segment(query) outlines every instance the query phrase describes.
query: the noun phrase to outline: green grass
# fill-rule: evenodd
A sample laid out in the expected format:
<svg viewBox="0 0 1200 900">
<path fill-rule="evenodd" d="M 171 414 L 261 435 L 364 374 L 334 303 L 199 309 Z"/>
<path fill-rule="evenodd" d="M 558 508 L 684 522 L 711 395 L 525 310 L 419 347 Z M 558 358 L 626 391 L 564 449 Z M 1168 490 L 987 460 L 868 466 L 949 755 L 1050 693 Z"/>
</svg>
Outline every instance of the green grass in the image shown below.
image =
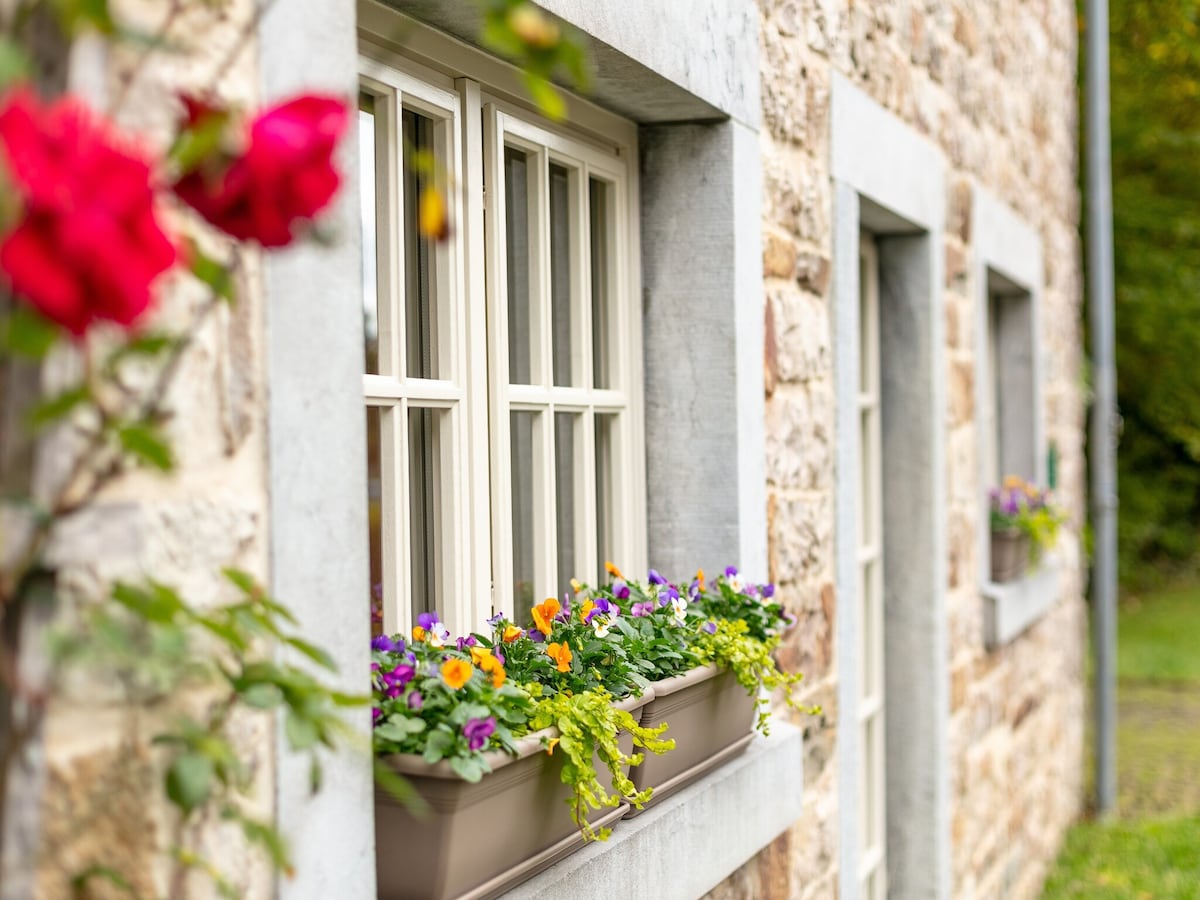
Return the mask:
<svg viewBox="0 0 1200 900">
<path fill-rule="evenodd" d="M 1200 900 L 1200 587 L 1177 588 L 1123 601 L 1118 615 L 1118 820 L 1107 822 L 1083 822 L 1072 829 L 1045 889 L 1044 900 L 1092 900 Z"/>
<path fill-rule="evenodd" d="M 1186 682 L 1200 682 L 1200 587 L 1173 589 L 1158 593 L 1128 598 L 1122 602 L 1118 617 L 1118 676 L 1119 680 Z"/>
<path fill-rule="evenodd" d="M 1045 900 L 1125 900 L 1200 900 L 1200 816 L 1170 820 L 1150 820 L 1128 823 L 1121 822 L 1110 824 L 1084 823 L 1071 830 L 1056 869 L 1047 883 L 1044 895 Z"/>
</svg>

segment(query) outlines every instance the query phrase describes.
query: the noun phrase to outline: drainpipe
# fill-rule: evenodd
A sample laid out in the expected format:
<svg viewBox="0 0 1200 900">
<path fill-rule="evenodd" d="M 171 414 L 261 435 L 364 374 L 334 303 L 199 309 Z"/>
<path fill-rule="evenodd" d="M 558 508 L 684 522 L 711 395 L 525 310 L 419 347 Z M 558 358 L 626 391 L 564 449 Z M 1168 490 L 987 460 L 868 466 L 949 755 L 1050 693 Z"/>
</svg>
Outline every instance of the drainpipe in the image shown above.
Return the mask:
<svg viewBox="0 0 1200 900">
<path fill-rule="evenodd" d="M 1095 668 L 1095 717 L 1096 811 L 1103 816 L 1113 812 L 1116 800 L 1116 599 L 1116 524 L 1117 496 L 1115 464 L 1117 433 L 1114 345 L 1114 282 L 1109 108 L 1108 0 L 1086 0 L 1086 74 L 1087 242 L 1089 305 L 1094 393 L 1090 440 L 1091 513 L 1094 532 L 1094 554 L 1092 583 Z"/>
</svg>

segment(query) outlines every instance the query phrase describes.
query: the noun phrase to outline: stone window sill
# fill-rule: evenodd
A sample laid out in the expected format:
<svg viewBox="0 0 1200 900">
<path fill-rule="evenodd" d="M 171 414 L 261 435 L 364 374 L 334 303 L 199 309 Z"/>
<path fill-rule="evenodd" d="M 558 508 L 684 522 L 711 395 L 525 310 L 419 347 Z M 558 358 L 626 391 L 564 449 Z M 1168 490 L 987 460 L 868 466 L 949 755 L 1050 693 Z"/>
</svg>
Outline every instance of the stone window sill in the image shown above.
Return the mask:
<svg viewBox="0 0 1200 900">
<path fill-rule="evenodd" d="M 774 720 L 769 738 L 755 737 L 745 753 L 638 816 L 617 823 L 608 842 L 591 844 L 502 896 L 509 900 L 611 900 L 615 897 L 699 897 L 718 885 L 801 817 L 804 780 L 802 730 L 790 724 Z M 672 859 L 680 864 L 664 864 Z"/>
<path fill-rule="evenodd" d="M 1049 554 L 1030 572 L 1017 581 L 999 584 L 988 581 L 982 587 L 984 602 L 984 639 L 988 649 L 994 649 L 1015 639 L 1050 610 L 1058 600 L 1060 560 Z"/>
</svg>

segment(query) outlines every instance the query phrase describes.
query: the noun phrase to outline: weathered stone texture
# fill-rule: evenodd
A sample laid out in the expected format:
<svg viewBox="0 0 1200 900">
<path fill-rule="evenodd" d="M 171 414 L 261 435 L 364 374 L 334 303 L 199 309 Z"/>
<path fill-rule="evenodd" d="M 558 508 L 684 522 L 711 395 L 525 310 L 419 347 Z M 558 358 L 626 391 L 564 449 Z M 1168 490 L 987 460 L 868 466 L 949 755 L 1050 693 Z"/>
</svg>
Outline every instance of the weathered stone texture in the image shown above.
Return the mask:
<svg viewBox="0 0 1200 900">
<path fill-rule="evenodd" d="M 945 254 L 947 599 L 950 668 L 953 864 L 953 896 L 1035 897 L 1066 826 L 1079 807 L 1082 734 L 1084 614 L 1078 531 L 1084 507 L 1081 287 L 1077 184 L 1075 71 L 1077 40 L 1074 5 L 1064 0 L 1038 2 L 957 0 L 761 0 L 760 65 L 763 81 L 764 273 L 772 326 L 768 352 L 767 465 L 771 572 L 801 623 L 786 639 L 781 659 L 811 670 L 819 682 L 810 690 L 837 694 L 838 660 L 823 654 L 837 613 L 832 584 L 832 516 L 834 479 L 840 477 L 835 456 L 829 283 L 821 267 L 832 256 L 828 84 L 838 71 L 939 148 L 947 160 Z M 1061 541 L 1061 603 L 1024 635 L 992 653 L 984 649 L 977 534 L 983 505 L 976 416 L 976 310 L 971 225 L 975 184 L 983 185 L 1038 231 L 1043 241 L 1045 276 L 1041 320 L 1046 438 L 1059 448 L 1059 496 L 1073 523 Z M 828 711 L 805 738 L 817 746 L 806 770 L 806 806 L 821 823 L 801 821 L 788 838 L 752 861 L 710 897 L 834 897 L 837 878 L 835 757 L 837 718 Z M 786 893 L 767 893 L 781 853 L 791 855 Z M 829 610 L 811 600 L 829 581 Z"/>
</svg>

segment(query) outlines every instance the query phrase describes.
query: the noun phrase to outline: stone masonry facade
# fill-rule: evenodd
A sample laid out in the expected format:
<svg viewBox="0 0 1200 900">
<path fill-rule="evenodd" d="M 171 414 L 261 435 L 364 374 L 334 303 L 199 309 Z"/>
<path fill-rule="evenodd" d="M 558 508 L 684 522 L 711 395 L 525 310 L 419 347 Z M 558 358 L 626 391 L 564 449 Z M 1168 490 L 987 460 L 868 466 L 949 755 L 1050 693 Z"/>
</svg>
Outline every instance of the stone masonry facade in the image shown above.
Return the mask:
<svg viewBox="0 0 1200 900">
<path fill-rule="evenodd" d="M 952 893 L 955 898 L 1035 897 L 1082 798 L 1085 639 L 1084 562 L 1080 537 L 1085 507 L 1084 406 L 1076 140 L 1076 13 L 1070 0 L 760 0 L 762 226 L 765 317 L 766 457 L 770 575 L 799 622 L 781 652 L 782 662 L 807 674 L 802 702 L 823 706 L 820 717 L 795 717 L 805 727 L 805 816 L 708 896 L 713 900 L 838 896 L 838 666 L 835 635 L 840 596 L 834 574 L 835 412 L 832 299 L 831 79 L 837 71 L 941 150 L 947 163 L 945 257 L 941 310 L 945 318 L 947 403 L 945 429 L 950 701 Z M 1046 271 L 1041 316 L 1046 436 L 1059 450 L 1059 499 L 1071 516 L 1059 545 L 1063 561 L 1058 604 L 1025 634 L 996 651 L 985 648 L 977 539 L 984 490 L 979 482 L 972 223 L 973 184 L 984 186 L 1034 228 L 1042 239 Z M 68 545 L 81 560 L 104 558 L 103 569 L 64 557 L 74 587 L 85 596 L 107 580 L 152 571 L 201 601 L 216 598 L 215 572 L 230 562 L 263 576 L 267 569 L 266 384 L 262 309 L 251 301 L 210 323 L 177 388 L 174 440 L 181 453 L 180 477 L 165 485 L 138 474 L 116 485 L 103 501 L 104 522 L 80 523 Z M 149 800 L 159 779 L 144 750 L 126 744 L 120 714 L 87 697 L 54 708 L 47 731 L 46 856 L 39 872 L 38 897 L 68 897 L 70 875 L 97 860 L 119 864 L 143 891 L 162 883 L 161 862 L 121 856 L 147 829 L 167 837 L 172 825 Z M 202 82 L 229 48 L 248 3 L 236 2 L 180 19 L 175 30 L 207 54 L 183 70 L 169 57 L 141 78 L 123 119 L 152 134 L 163 123 L 138 120 L 139 110 L 163 109 L 166 91 Z M 253 99 L 253 46 L 224 77 L 224 87 L 237 98 Z M 247 897 L 270 895 L 270 876 L 258 867 L 230 865 Z M 263 786 L 271 782 L 272 734 L 262 728 L 244 737 L 261 748 Z M 151 26 L 161 11 L 151 0 L 123 0 L 121 6 Z M 97 783 L 133 800 L 106 807 L 87 798 Z M 198 299 L 176 289 L 162 315 L 179 315 Z M 253 259 L 243 289 L 253 301 L 261 295 Z M 109 60 L 111 89 L 122 66 Z M 890 715 L 902 715 L 904 698 L 896 698 Z"/>
<path fill-rule="evenodd" d="M 957 898 L 1035 898 L 1081 801 L 1085 627 L 1084 568 L 1080 539 L 1086 496 L 1081 315 L 1082 274 L 1078 234 L 1076 65 L 1077 27 L 1074 4 L 1063 0 L 761 0 L 760 57 L 763 112 L 763 268 L 766 296 L 766 438 L 771 575 L 800 620 L 783 652 L 785 662 L 807 673 L 807 701 L 824 706 L 824 715 L 806 722 L 806 814 L 800 822 L 710 894 L 709 898 L 831 898 L 838 894 L 837 695 L 836 615 L 840 603 L 853 601 L 835 591 L 832 510 L 836 476 L 831 298 L 832 189 L 830 155 L 831 73 L 841 72 L 878 103 L 940 149 L 947 163 L 944 287 L 947 403 L 945 431 L 950 698 L 950 791 L 952 895 Z M 1071 516 L 1060 542 L 1059 601 L 1046 616 L 1013 642 L 990 652 L 985 646 L 976 525 L 986 513 L 979 479 L 974 288 L 971 281 L 973 182 L 989 190 L 1041 235 L 1046 265 L 1041 317 L 1046 438 L 1060 453 L 1058 497 Z M 902 715 L 908 698 L 892 698 L 888 715 Z"/>
</svg>

